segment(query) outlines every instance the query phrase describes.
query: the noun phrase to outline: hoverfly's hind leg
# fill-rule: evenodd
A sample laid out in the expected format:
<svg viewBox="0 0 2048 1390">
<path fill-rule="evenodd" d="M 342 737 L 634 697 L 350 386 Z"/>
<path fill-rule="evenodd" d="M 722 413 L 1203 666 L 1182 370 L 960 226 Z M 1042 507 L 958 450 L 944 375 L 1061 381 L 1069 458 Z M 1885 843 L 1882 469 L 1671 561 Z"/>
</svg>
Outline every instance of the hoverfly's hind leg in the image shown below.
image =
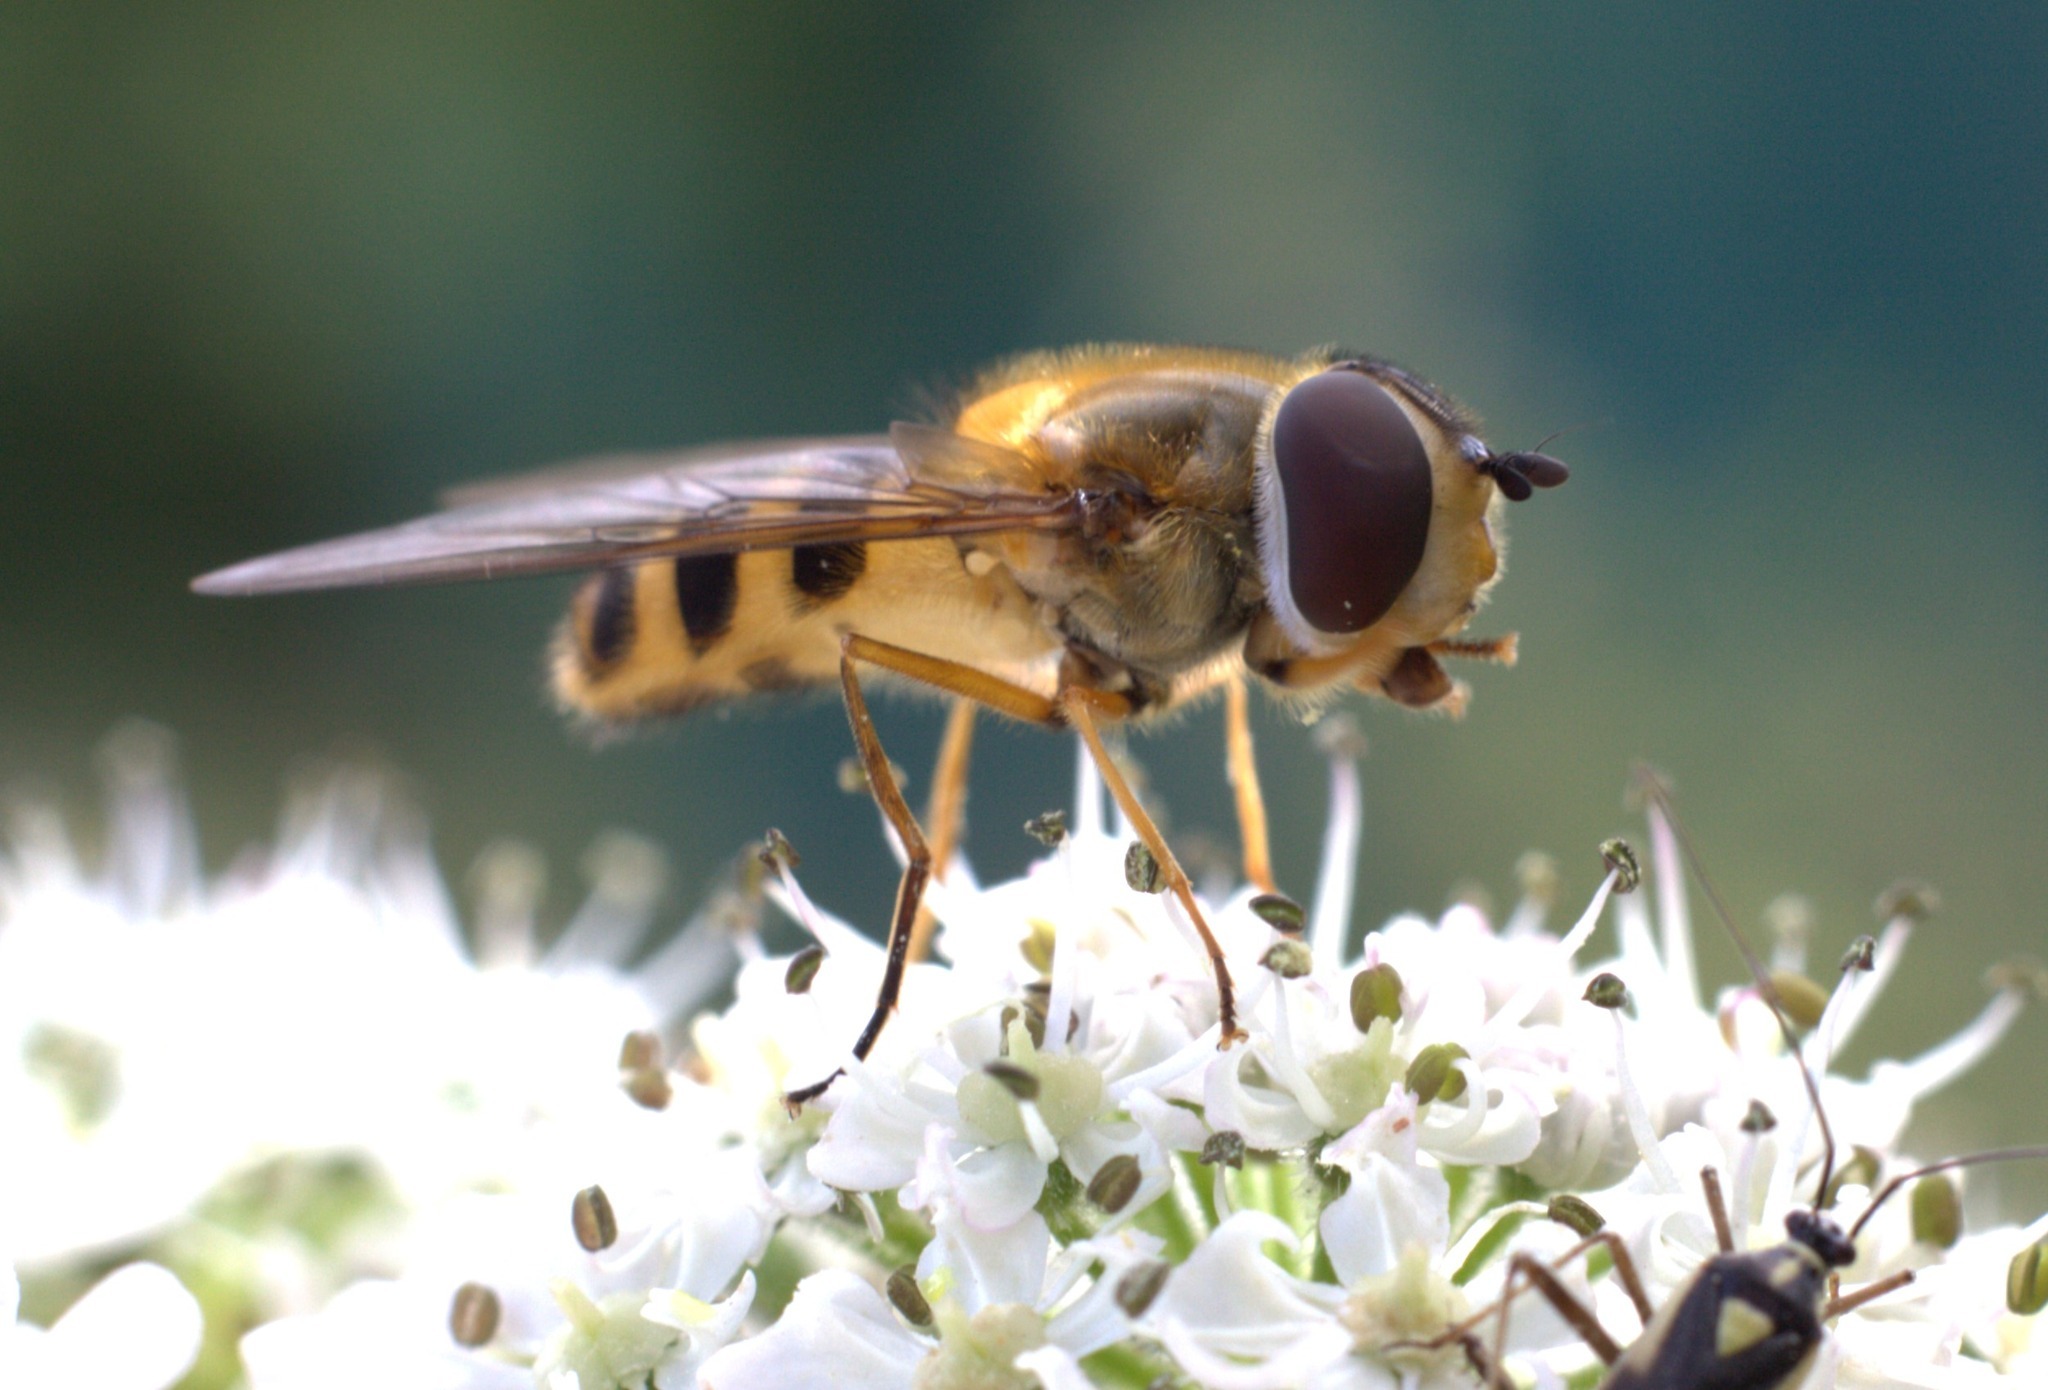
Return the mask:
<svg viewBox="0 0 2048 1390">
<path fill-rule="evenodd" d="M 873 1012 L 853 1046 L 853 1057 L 865 1061 L 895 1008 L 912 951 L 913 931 L 936 857 L 904 799 L 872 721 L 857 674 L 857 663 L 863 662 L 956 695 L 963 704 L 981 704 L 1024 721 L 1056 726 L 1063 722 L 1061 707 L 1050 699 L 973 668 L 850 633 L 841 638 L 841 688 L 860 760 L 877 804 L 902 844 L 906 859 L 889 930 L 884 971 Z M 784 1103 L 793 1111 L 822 1095 L 843 1072 L 842 1067 L 820 1081 L 785 1094 Z M 963 779 L 966 751 L 967 717 L 956 713 L 949 727 L 948 746 L 955 726 L 963 726 L 957 749 Z M 943 767 L 935 780 L 935 800 L 948 775 Z"/>
<path fill-rule="evenodd" d="M 1209 960 L 1218 991 L 1219 1048 L 1227 1048 L 1247 1036 L 1237 1024 L 1234 985 L 1221 946 L 1206 923 L 1192 892 L 1192 883 L 1104 745 L 1095 720 L 1098 711 L 1120 718 L 1128 712 L 1128 701 L 1119 695 L 1076 686 L 1064 690 L 1059 704 L 1066 721 L 1083 737 L 1110 793 L 1139 838 L 1155 858 L 1166 878 L 1166 887 L 1182 905 L 1194 927 Z"/>
<path fill-rule="evenodd" d="M 1226 773 L 1235 796 L 1245 879 L 1266 894 L 1278 891 L 1272 872 L 1268 820 L 1256 764 L 1247 693 L 1243 678 L 1234 675 L 1225 685 Z"/>
<path fill-rule="evenodd" d="M 895 1007 L 910 954 L 913 930 L 933 861 L 932 852 L 908 806 L 874 726 L 855 669 L 857 639 L 850 636 L 842 642 L 841 667 L 842 692 L 859 757 L 872 795 L 902 846 L 906 861 L 900 881 L 886 945 L 886 962 L 874 1010 L 851 1049 L 855 1059 L 866 1059 Z M 845 1071 L 839 1067 L 819 1082 L 785 1093 L 784 1104 L 793 1113 L 825 1092 Z"/>
<path fill-rule="evenodd" d="M 928 828 L 934 878 L 943 881 L 958 844 L 964 816 L 968 767 L 972 744 L 976 706 L 972 699 L 958 696 L 952 703 L 935 766 L 933 786 L 925 817 Z M 927 904 L 921 902 L 909 938 L 908 958 L 912 964 L 927 958 L 936 919 Z"/>
</svg>

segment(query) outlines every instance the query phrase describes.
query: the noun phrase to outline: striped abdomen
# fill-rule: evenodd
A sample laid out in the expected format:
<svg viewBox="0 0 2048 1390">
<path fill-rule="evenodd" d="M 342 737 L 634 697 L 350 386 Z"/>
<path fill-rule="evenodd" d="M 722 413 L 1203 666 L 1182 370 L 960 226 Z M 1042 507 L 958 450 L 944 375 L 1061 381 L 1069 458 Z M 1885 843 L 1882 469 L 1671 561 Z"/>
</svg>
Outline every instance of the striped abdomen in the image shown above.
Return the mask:
<svg viewBox="0 0 2048 1390">
<path fill-rule="evenodd" d="M 553 686 L 563 705 L 607 721 L 680 714 L 718 701 L 813 686 L 837 679 L 841 635 L 856 632 L 1049 689 L 1049 672 L 1060 645 L 1004 567 L 969 555 L 951 540 L 836 543 L 655 561 L 597 572 L 578 591 L 553 656 Z"/>
</svg>

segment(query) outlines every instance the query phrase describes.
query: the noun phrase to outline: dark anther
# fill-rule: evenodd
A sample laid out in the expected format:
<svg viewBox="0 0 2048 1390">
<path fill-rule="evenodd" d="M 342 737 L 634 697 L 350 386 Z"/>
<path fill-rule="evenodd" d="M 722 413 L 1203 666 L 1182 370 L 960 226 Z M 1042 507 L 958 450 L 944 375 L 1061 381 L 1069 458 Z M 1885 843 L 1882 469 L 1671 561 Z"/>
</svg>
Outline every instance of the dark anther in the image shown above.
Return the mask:
<svg viewBox="0 0 2048 1390">
<path fill-rule="evenodd" d="M 1588 985 L 1582 997 L 1586 1001 L 1602 1009 L 1613 1010 L 1625 1008 L 1628 1002 L 1628 994 L 1624 982 L 1617 976 L 1611 973 L 1604 972 L 1596 976 Z"/>
<path fill-rule="evenodd" d="M 1128 1268 L 1119 1278 L 1114 1289 L 1114 1300 L 1127 1316 L 1134 1318 L 1142 1317 L 1156 1299 L 1172 1269 L 1168 1263 L 1154 1260 Z"/>
<path fill-rule="evenodd" d="M 1602 842 L 1599 851 L 1603 863 L 1616 877 L 1614 893 L 1624 895 L 1633 892 L 1640 884 L 1642 874 L 1639 861 L 1632 848 L 1625 840 L 1614 838 Z"/>
<path fill-rule="evenodd" d="M 930 1327 L 934 1321 L 933 1312 L 919 1285 L 913 1265 L 906 1264 L 891 1272 L 885 1283 L 886 1296 L 894 1309 L 913 1327 Z"/>
<path fill-rule="evenodd" d="M 1052 810 L 1032 818 L 1024 824 L 1025 833 L 1047 848 L 1057 848 L 1069 834 L 1065 812 L 1058 810 Z"/>
<path fill-rule="evenodd" d="M 1129 1203 L 1142 1183 L 1142 1173 L 1138 1160 L 1127 1154 L 1116 1154 L 1104 1163 L 1086 1187 L 1086 1195 L 1089 1201 L 1104 1211 L 1112 1214 L 1122 1211 Z"/>
<path fill-rule="evenodd" d="M 484 1346 L 496 1335 L 502 1315 L 501 1301 L 492 1289 L 479 1283 L 469 1282 L 460 1286 L 453 1295 L 449 1322 L 451 1334 L 457 1345 L 472 1349 Z"/>
<path fill-rule="evenodd" d="M 618 1240 L 618 1225 L 612 1207 L 602 1187 L 593 1185 L 576 1193 L 572 1203 L 572 1227 L 578 1244 L 585 1250 L 594 1253 L 607 1249 Z"/>
<path fill-rule="evenodd" d="M 1226 1130 L 1212 1133 L 1204 1142 L 1198 1161 L 1205 1166 L 1219 1165 L 1242 1169 L 1247 1148 L 1241 1133 Z"/>
</svg>

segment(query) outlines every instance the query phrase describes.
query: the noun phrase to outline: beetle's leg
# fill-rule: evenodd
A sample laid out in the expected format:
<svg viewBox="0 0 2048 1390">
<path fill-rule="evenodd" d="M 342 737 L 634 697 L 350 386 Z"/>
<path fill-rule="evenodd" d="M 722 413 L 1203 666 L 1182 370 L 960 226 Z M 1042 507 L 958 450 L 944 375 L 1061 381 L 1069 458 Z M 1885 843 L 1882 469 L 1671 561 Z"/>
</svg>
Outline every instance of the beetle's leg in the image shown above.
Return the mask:
<svg viewBox="0 0 2048 1390">
<path fill-rule="evenodd" d="M 1823 1320 L 1831 1320 L 1914 1282 L 1916 1273 L 1911 1270 L 1902 1270 L 1846 1295 L 1835 1297 L 1822 1307 L 1820 1314 Z"/>
<path fill-rule="evenodd" d="M 1242 676 L 1234 675 L 1225 682 L 1226 771 L 1234 792 L 1240 831 L 1245 879 L 1265 893 L 1277 892 L 1271 865 L 1268 821 L 1256 765 L 1247 694 Z"/>
<path fill-rule="evenodd" d="M 1505 1354 L 1509 1310 L 1518 1276 L 1545 1299 L 1585 1342 L 1589 1350 L 1606 1365 L 1611 1366 L 1621 1357 L 1622 1349 L 1606 1331 L 1594 1313 L 1567 1288 L 1547 1263 L 1520 1252 L 1511 1257 L 1509 1273 L 1497 1309 L 1493 1359 L 1497 1367 Z"/>
<path fill-rule="evenodd" d="M 926 809 L 934 877 L 943 880 L 957 845 L 963 818 L 969 756 L 971 751 L 976 705 L 970 698 L 958 697 L 952 703 L 936 763 L 932 793 Z M 927 957 L 935 920 L 928 905 L 921 902 L 913 924 L 908 950 L 909 959 L 913 964 Z"/>
<path fill-rule="evenodd" d="M 1514 1382 L 1507 1374 L 1497 1358 L 1489 1352 L 1479 1337 L 1467 1331 L 1455 1339 L 1486 1390 L 1515 1390 Z"/>
<path fill-rule="evenodd" d="M 1711 1164 L 1701 1170 L 1700 1176 L 1709 1213 L 1716 1235 L 1719 1252 L 1723 1254 L 1734 1253 L 1735 1241 L 1717 1171 Z"/>
<path fill-rule="evenodd" d="M 1220 1033 L 1219 1048 L 1226 1048 L 1248 1036 L 1237 1025 L 1234 985 L 1221 947 L 1209 928 L 1192 893 L 1192 883 L 1106 749 L 1096 725 L 1097 710 L 1120 717 L 1128 703 L 1119 695 L 1076 686 L 1064 690 L 1060 704 L 1066 720 L 1084 739 L 1108 789 L 1132 827 L 1165 873 L 1168 889 L 1179 900 L 1193 924 L 1211 964 L 1217 987 Z"/>
<path fill-rule="evenodd" d="M 1642 1323 L 1646 1324 L 1652 1319 L 1654 1308 L 1628 1248 L 1619 1236 L 1610 1231 L 1599 1231 L 1588 1237 L 1586 1243 L 1603 1245 L 1607 1250 L 1617 1278 L 1622 1285 Z"/>
<path fill-rule="evenodd" d="M 1625 1243 L 1615 1232 L 1603 1230 L 1592 1233 L 1546 1263 L 1520 1252 L 1513 1256 L 1500 1298 L 1433 1338 L 1395 1344 L 1429 1349 L 1459 1343 L 1471 1354 L 1469 1342 L 1474 1330 L 1491 1318 L 1497 1321 L 1494 1360 L 1497 1364 L 1504 1341 L 1507 1309 L 1521 1290 L 1516 1287 L 1517 1280 L 1541 1294 L 1582 1337 L 1592 1351 L 1609 1365 L 1621 1354 L 1621 1349 L 1592 1313 L 1554 1274 L 1598 1245 L 1608 1251 L 1616 1274 L 1643 1324 L 1650 1322 L 1654 1309 Z"/>
</svg>

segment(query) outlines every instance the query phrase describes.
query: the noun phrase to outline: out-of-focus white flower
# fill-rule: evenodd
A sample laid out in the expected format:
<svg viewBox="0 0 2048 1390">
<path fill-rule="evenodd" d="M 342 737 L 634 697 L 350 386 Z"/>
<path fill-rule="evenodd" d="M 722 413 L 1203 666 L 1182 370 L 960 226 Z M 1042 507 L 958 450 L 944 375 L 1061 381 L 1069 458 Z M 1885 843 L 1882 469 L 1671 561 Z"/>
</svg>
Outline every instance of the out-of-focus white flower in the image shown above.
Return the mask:
<svg viewBox="0 0 2048 1390">
<path fill-rule="evenodd" d="M 0 860 L 0 1101 L 18 1143 L 0 1147 L 0 1240 L 58 1270 L 130 1251 L 189 1261 L 231 1289 L 251 1390 L 390 1385 L 406 1390 L 727 1390 L 814 1383 L 929 1390 L 1146 1386 L 1162 1376 L 1219 1390 L 1464 1390 L 1494 1347 L 1509 1251 L 1548 1262 L 1623 1344 L 1641 1322 L 1603 1265 L 1565 1257 L 1583 1217 L 1544 1198 L 1580 1194 L 1620 1240 L 1657 1303 L 1680 1297 L 1717 1244 L 1699 1173 L 1717 1173 L 1738 1251 L 1777 1244 L 1787 1212 L 1812 1205 L 1822 1140 L 1799 1060 L 1811 1067 L 1837 1139 L 1839 1210 L 1861 1209 L 1916 1100 L 1965 1070 L 2018 1016 L 2016 985 L 1947 1043 L 1854 1081 L 1829 1063 L 1870 1010 L 1911 936 L 1901 913 L 1794 1052 L 1752 984 L 1703 999 L 1673 832 L 1653 811 L 1648 891 L 1621 897 L 1613 953 L 1588 964 L 1620 867 L 1563 937 L 1547 936 L 1540 874 L 1501 931 L 1473 906 L 1397 919 L 1346 948 L 1360 808 L 1356 766 L 1335 750 L 1324 864 L 1298 939 L 1249 891 L 1209 882 L 1201 906 L 1231 965 L 1246 1041 L 1220 1052 L 1216 981 L 1177 902 L 1126 882 L 1128 840 L 1085 756 L 1072 832 L 1017 881 L 982 886 L 962 859 L 931 889 L 940 957 L 911 966 L 896 1013 L 864 1062 L 846 1050 L 872 1009 L 882 950 L 809 899 L 786 853 L 770 854 L 767 893 L 824 952 L 813 972 L 727 929 L 728 902 L 638 963 L 659 870 L 646 845 L 613 837 L 592 854 L 593 892 L 552 946 L 537 945 L 538 865 L 516 850 L 489 855 L 473 925 L 465 934 L 415 828 L 366 780 L 293 803 L 277 847 L 208 882 L 159 738 L 131 732 L 117 745 L 110 852 L 88 870 L 48 814 L 18 812 Z M 2021 1383 L 2042 1365 L 2031 1322 L 1999 1311 L 2005 1261 L 2038 1232 L 1931 1239 L 1900 1200 L 1862 1229 L 1845 1288 L 1915 1268 L 1920 1282 L 1839 1318 L 1805 1387 Z M 1511 1374 L 1547 1386 L 1595 1373 L 1594 1355 L 1564 1318 L 1525 1291 L 1497 1335 Z M 1602 971 L 1622 979 L 1635 1010 L 1595 1007 L 1586 987 Z M 689 1020 L 737 957 L 732 1003 Z M 784 1096 L 841 1068 L 846 1074 L 800 1112 Z M 1787 938 L 1772 963 L 1798 970 L 1803 948 Z M 174 1325 L 164 1296 L 141 1326 Z M 89 1299 L 36 1344 L 59 1342 Z"/>
<path fill-rule="evenodd" d="M 168 1270 L 148 1263 L 127 1265 L 101 1279 L 47 1330 L 17 1322 L 20 1289 L 12 1266 L 0 1261 L 0 1385 L 27 1387 L 64 1386 L 87 1390 L 164 1390 L 189 1370 L 201 1344 L 201 1315 L 197 1302 Z"/>
</svg>

